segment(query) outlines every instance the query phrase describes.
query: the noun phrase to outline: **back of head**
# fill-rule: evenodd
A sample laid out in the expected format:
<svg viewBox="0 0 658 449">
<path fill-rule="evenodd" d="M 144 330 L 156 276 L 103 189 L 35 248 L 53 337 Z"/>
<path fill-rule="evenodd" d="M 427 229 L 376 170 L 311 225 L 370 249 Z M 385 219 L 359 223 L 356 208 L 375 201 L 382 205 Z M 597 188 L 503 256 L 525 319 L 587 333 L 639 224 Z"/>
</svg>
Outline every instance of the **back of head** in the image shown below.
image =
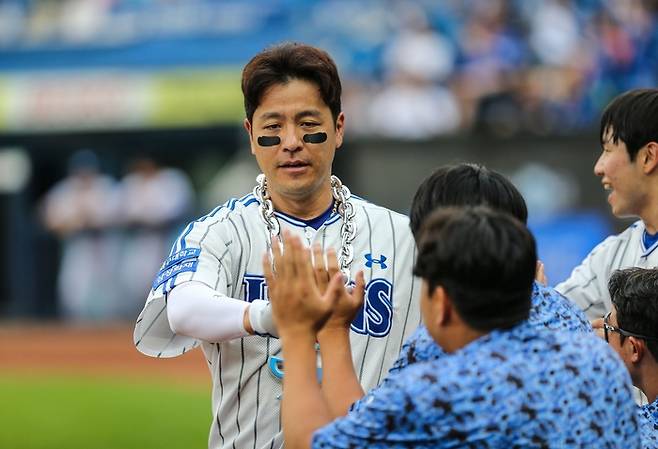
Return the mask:
<svg viewBox="0 0 658 449">
<path fill-rule="evenodd" d="M 600 140 L 602 146 L 609 130 L 612 131 L 612 141 L 616 144 L 620 140 L 625 143 L 631 160 L 634 160 L 639 150 L 650 142 L 658 142 L 658 89 L 637 89 L 623 93 L 611 101 L 602 114 L 600 126 Z"/>
<path fill-rule="evenodd" d="M 412 232 L 416 239 L 424 220 L 437 208 L 451 206 L 469 206 L 486 205 L 494 209 L 509 213 L 523 223 L 527 222 L 527 209 L 525 201 L 521 194 L 511 182 L 502 175 L 481 165 L 465 163 L 440 167 L 421 183 L 414 197 L 410 214 L 410 224 Z"/>
<path fill-rule="evenodd" d="M 608 286 L 612 302 L 615 306 L 617 313 L 617 324 L 623 330 L 641 335 L 658 338 L 658 269 L 647 269 L 634 267 L 616 271 L 612 275 L 609 281 Z M 658 361 L 658 340 L 646 340 L 647 346 L 656 361 Z"/>
<path fill-rule="evenodd" d="M 242 87 L 246 117 L 251 122 L 255 111 L 267 89 L 276 84 L 284 84 L 293 79 L 298 79 L 313 82 L 318 86 L 321 97 L 331 111 L 335 122 L 341 110 L 341 96 L 342 88 L 336 65 L 330 56 L 323 50 L 307 45 L 296 43 L 284 43 L 266 49 L 252 58 L 243 69 L 242 76 Z"/>
<path fill-rule="evenodd" d="M 100 163 L 97 155 L 91 149 L 81 149 L 83 150 L 76 151 L 70 158 L 68 162 L 68 170 L 69 174 L 86 173 L 97 173 L 100 169 Z"/>
<path fill-rule="evenodd" d="M 479 331 L 488 331 L 498 328 L 509 328 L 527 318 L 531 307 L 531 296 L 537 259 L 535 240 L 524 224 L 507 213 L 482 206 L 476 207 L 446 208 L 436 211 L 427 219 L 420 233 L 418 254 L 413 273 L 426 281 L 431 291 L 438 286 L 442 286 L 450 297 L 461 318 L 468 326 Z"/>
</svg>

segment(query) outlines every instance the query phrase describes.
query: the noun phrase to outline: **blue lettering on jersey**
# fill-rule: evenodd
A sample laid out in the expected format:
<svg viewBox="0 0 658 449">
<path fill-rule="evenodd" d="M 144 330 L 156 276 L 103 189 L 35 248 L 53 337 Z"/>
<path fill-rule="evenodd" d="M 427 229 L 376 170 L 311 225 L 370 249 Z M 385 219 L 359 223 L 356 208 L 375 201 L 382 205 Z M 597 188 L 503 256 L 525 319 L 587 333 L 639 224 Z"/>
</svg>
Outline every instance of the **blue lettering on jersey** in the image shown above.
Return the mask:
<svg viewBox="0 0 658 449">
<path fill-rule="evenodd" d="M 267 287 L 264 276 L 256 275 L 245 274 L 243 279 L 243 283 L 245 290 L 245 301 L 252 302 L 258 299 L 265 300 L 269 300 L 267 294 Z"/>
<path fill-rule="evenodd" d="M 390 332 L 393 314 L 392 301 L 392 293 L 393 287 L 391 283 L 385 279 L 378 278 L 370 281 L 365 288 L 364 303 L 363 307 L 356 316 L 351 325 L 351 329 L 359 334 L 370 335 L 374 337 L 384 337 Z"/>
<path fill-rule="evenodd" d="M 365 262 L 365 267 L 370 268 L 375 264 L 379 264 L 382 269 L 386 269 L 388 265 L 384 264 L 387 259 L 388 258 L 384 255 L 380 255 L 380 259 L 374 259 L 371 253 L 367 253 L 369 254 L 365 254 L 366 264 Z"/>
<path fill-rule="evenodd" d="M 193 259 L 198 259 L 200 254 L 201 250 L 200 248 L 187 248 L 177 252 L 169 257 L 165 260 L 161 267 L 161 272 L 174 265 L 184 260 Z"/>
<path fill-rule="evenodd" d="M 183 272 L 195 272 L 197 268 L 198 263 L 198 259 L 194 259 L 186 260 L 178 264 L 169 267 L 160 271 L 157 275 L 155 280 L 153 281 L 152 288 L 154 290 L 167 281 L 177 275 Z"/>
</svg>

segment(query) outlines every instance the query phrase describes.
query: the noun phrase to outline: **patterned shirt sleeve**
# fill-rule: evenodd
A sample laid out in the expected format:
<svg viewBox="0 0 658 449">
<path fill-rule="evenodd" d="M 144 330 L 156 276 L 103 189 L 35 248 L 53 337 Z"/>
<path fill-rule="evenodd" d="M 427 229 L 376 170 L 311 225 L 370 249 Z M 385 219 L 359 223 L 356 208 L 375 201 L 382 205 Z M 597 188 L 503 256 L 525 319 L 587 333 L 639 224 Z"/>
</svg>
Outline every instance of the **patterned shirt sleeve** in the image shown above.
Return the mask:
<svg viewBox="0 0 658 449">
<path fill-rule="evenodd" d="M 553 288 L 544 286 L 535 282 L 532 294 L 532 305 L 529 318 L 529 322 L 539 327 L 547 328 L 553 330 L 561 330 L 577 332 L 592 333 L 593 331 L 591 324 L 581 309 L 574 303 Z"/>
<path fill-rule="evenodd" d="M 658 399 L 650 404 L 639 407 L 638 412 L 639 410 L 638 417 L 641 431 L 642 445 L 643 449 L 658 449 Z"/>
</svg>

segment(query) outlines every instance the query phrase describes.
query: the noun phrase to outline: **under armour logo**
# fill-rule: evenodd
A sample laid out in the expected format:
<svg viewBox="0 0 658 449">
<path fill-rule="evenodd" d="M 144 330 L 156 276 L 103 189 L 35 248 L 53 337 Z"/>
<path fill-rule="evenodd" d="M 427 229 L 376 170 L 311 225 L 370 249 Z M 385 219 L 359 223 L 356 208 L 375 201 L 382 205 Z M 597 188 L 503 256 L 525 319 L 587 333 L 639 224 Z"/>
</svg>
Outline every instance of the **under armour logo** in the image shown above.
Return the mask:
<svg viewBox="0 0 658 449">
<path fill-rule="evenodd" d="M 386 269 L 387 267 L 386 263 L 387 257 L 381 254 L 379 259 L 375 259 L 373 258 L 371 253 L 367 253 L 369 254 L 365 254 L 366 264 L 364 265 L 368 268 L 371 268 L 373 264 L 379 264 L 382 269 Z"/>
</svg>

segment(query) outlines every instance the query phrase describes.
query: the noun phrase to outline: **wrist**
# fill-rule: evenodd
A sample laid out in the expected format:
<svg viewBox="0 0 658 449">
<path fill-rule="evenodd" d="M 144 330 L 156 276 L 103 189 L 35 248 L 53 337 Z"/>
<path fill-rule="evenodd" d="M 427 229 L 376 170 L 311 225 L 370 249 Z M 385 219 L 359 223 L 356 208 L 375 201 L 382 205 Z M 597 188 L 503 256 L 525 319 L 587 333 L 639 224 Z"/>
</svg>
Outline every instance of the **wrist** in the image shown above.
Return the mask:
<svg viewBox="0 0 658 449">
<path fill-rule="evenodd" d="M 245 308 L 243 315 L 243 326 L 245 330 L 249 335 L 253 335 L 254 334 L 254 330 L 251 324 L 249 317 L 249 312 L 251 305 L 249 305 L 249 306 Z"/>
<path fill-rule="evenodd" d="M 279 330 L 280 338 L 285 346 L 285 342 L 304 342 L 302 343 L 310 342 L 315 345 L 316 337 L 316 333 L 314 329 L 309 325 L 304 325 L 298 323 L 292 326 L 287 326 L 283 327 Z"/>
<path fill-rule="evenodd" d="M 324 341 L 330 342 L 339 339 L 349 339 L 350 327 L 348 326 L 324 326 L 317 334 L 317 338 L 320 345 Z"/>
</svg>

